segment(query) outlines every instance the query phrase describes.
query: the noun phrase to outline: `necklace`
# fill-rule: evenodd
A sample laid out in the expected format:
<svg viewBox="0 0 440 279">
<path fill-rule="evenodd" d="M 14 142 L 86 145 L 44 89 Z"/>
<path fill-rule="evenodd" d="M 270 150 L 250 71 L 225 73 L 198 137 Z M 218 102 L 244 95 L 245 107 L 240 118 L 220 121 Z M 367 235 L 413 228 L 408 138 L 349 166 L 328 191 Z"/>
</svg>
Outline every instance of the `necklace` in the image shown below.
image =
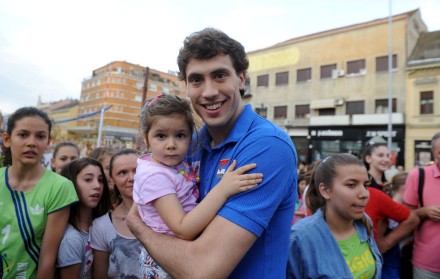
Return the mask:
<svg viewBox="0 0 440 279">
<path fill-rule="evenodd" d="M 154 160 L 163 165 L 167 167 L 171 168 L 175 170 L 180 174 L 188 181 L 193 182 L 194 186 L 200 182 L 200 178 L 197 174 L 197 171 L 192 169 L 192 168 L 187 162 L 183 160 L 183 161 L 174 166 L 170 166 L 162 162 L 155 157 L 152 153 L 151 156 Z M 183 162 L 184 166 L 179 168 Z"/>
<path fill-rule="evenodd" d="M 121 207 L 122 217 L 121 216 L 122 221 L 125 221 L 126 218 L 130 209 L 126 207 L 124 203 L 121 203 L 120 206 Z"/>
</svg>

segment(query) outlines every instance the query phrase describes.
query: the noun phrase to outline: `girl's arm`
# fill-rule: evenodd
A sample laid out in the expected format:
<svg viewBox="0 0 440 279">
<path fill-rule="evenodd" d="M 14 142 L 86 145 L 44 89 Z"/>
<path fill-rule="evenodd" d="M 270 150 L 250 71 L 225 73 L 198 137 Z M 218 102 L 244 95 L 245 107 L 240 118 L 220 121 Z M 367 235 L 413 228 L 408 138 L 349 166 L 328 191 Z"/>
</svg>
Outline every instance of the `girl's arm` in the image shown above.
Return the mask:
<svg viewBox="0 0 440 279">
<path fill-rule="evenodd" d="M 70 207 L 66 207 L 50 214 L 49 213 L 46 225 L 41 248 L 40 253 L 37 276 L 37 279 L 43 279 L 54 278 L 56 263 L 59 247 L 65 231 L 67 224 L 69 216 L 70 211 Z"/>
<path fill-rule="evenodd" d="M 166 195 L 159 198 L 154 201 L 154 205 L 164 222 L 173 232 L 178 237 L 187 240 L 191 240 L 201 233 L 205 228 L 217 214 L 229 197 L 239 193 L 253 188 L 262 181 L 262 173 L 244 174 L 244 173 L 256 167 L 256 164 L 249 164 L 241 167 L 234 171 L 237 162 L 234 160 L 225 173 L 222 179 L 194 209 L 187 213 L 183 209 L 181 204 L 175 194 Z"/>
<path fill-rule="evenodd" d="M 63 279 L 80 279 L 81 265 L 82 264 L 75 264 L 66 267 L 60 268 L 60 278 Z"/>
<path fill-rule="evenodd" d="M 95 250 L 94 248 L 93 252 L 94 256 L 93 267 L 93 273 L 92 271 L 93 278 L 100 279 L 108 279 L 109 259 L 109 252 L 107 251 L 103 251 Z"/>
</svg>

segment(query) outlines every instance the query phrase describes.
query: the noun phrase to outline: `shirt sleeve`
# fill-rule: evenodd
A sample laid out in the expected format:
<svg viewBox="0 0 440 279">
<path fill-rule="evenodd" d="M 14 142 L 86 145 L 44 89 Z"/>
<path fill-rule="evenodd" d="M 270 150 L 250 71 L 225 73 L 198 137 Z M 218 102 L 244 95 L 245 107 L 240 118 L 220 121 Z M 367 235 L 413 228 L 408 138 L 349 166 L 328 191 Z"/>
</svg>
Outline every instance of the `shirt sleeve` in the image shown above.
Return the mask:
<svg viewBox="0 0 440 279">
<path fill-rule="evenodd" d="M 301 249 L 301 245 L 298 245 L 299 240 L 298 238 L 294 236 L 290 247 L 289 252 L 287 267 L 287 278 L 307 278 L 304 273 L 306 261 L 302 258 L 303 254 L 302 250 Z"/>
<path fill-rule="evenodd" d="M 282 140 L 276 137 L 265 136 L 261 138 L 249 140 L 241 143 L 241 150 L 237 151 L 236 156 L 229 161 L 236 159 L 238 164 L 236 168 L 251 163 L 256 163 L 257 167 L 249 172 L 252 173 L 263 173 L 263 180 L 258 186 L 251 190 L 241 193 L 230 198 L 218 214 L 232 222 L 237 224 L 258 236 L 266 229 L 276 210 L 280 207 L 284 207 L 292 206 L 292 215 L 294 211 L 294 206 L 297 196 L 297 183 L 296 154 L 292 147 Z"/>
<path fill-rule="evenodd" d="M 91 247 L 96 250 L 109 252 L 110 250 L 109 243 L 110 241 L 108 237 L 111 230 L 110 225 L 111 227 L 111 223 L 108 219 L 108 223 L 105 218 L 109 218 L 107 213 L 106 214 L 94 220 L 93 223 L 92 227 L 90 229 L 90 247 Z"/>
<path fill-rule="evenodd" d="M 48 214 L 50 214 L 66 207 L 78 201 L 78 197 L 75 189 L 73 183 L 69 180 L 54 173 L 53 173 L 51 177 L 48 179 L 52 185 L 50 191 L 48 207 Z"/>
<path fill-rule="evenodd" d="M 419 204 L 418 190 L 419 176 L 419 172 L 418 168 L 413 168 L 409 173 L 406 181 L 404 195 L 403 194 L 403 199 L 405 203 L 411 206 L 417 207 Z"/>
<path fill-rule="evenodd" d="M 83 257 L 84 244 L 81 236 L 71 231 L 65 234 L 61 242 L 58 255 L 57 263 L 57 267 L 64 267 L 76 264 L 81 264 Z M 74 230 L 72 227 L 67 230 Z"/>
<path fill-rule="evenodd" d="M 376 192 L 379 196 L 379 204 L 376 205 L 381 207 L 381 214 L 384 218 L 385 219 L 391 219 L 400 222 L 404 221 L 408 218 L 410 214 L 410 210 L 408 207 L 393 200 L 388 195 L 383 192 L 379 191 Z"/>
<path fill-rule="evenodd" d="M 134 195 L 134 200 L 137 204 L 144 205 L 165 195 L 172 194 L 176 194 L 176 185 L 177 181 L 173 180 L 172 174 L 166 171 L 155 168 L 154 171 L 143 168 L 142 171 L 147 173 L 136 174 L 135 178 Z"/>
</svg>

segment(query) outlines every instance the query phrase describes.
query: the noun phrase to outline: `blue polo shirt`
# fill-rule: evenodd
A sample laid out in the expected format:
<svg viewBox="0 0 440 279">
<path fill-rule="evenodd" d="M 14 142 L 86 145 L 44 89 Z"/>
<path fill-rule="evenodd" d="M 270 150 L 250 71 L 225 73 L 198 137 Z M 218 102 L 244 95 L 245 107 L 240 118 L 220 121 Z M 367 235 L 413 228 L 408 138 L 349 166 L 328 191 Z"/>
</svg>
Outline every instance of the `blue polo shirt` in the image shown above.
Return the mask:
<svg viewBox="0 0 440 279">
<path fill-rule="evenodd" d="M 253 189 L 231 197 L 218 213 L 222 217 L 244 228 L 257 236 L 257 240 L 233 272 L 229 278 L 285 278 L 289 246 L 289 234 L 297 197 L 297 160 L 296 151 L 290 137 L 280 128 L 266 119 L 259 116 L 255 113 L 250 105 L 246 105 L 227 138 L 220 144 L 214 148 L 210 147 L 211 138 L 206 127 L 202 128 L 196 140 L 198 148 L 188 160 L 198 172 L 200 177 L 200 195 L 202 199 L 220 181 L 222 176 L 233 160 L 237 161 L 237 168 L 250 163 L 256 163 L 257 167 L 249 172 L 264 173 L 263 182 Z"/>
</svg>

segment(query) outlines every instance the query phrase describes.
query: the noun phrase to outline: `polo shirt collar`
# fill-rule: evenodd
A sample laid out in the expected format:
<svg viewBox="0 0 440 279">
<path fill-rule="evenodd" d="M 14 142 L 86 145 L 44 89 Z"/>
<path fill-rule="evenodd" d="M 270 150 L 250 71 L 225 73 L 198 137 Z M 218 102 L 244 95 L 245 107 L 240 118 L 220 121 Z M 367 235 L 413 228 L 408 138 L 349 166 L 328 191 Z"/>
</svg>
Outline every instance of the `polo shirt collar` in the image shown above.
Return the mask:
<svg viewBox="0 0 440 279">
<path fill-rule="evenodd" d="M 246 104 L 243 110 L 236 121 L 233 127 L 228 136 L 225 140 L 215 147 L 213 149 L 221 148 L 225 145 L 229 143 L 237 142 L 245 136 L 255 118 L 257 114 L 253 110 L 251 104 Z M 199 136 L 199 140 L 202 147 L 208 150 L 211 150 L 210 143 L 212 139 L 207 128 L 206 123 L 200 131 Z"/>
</svg>

